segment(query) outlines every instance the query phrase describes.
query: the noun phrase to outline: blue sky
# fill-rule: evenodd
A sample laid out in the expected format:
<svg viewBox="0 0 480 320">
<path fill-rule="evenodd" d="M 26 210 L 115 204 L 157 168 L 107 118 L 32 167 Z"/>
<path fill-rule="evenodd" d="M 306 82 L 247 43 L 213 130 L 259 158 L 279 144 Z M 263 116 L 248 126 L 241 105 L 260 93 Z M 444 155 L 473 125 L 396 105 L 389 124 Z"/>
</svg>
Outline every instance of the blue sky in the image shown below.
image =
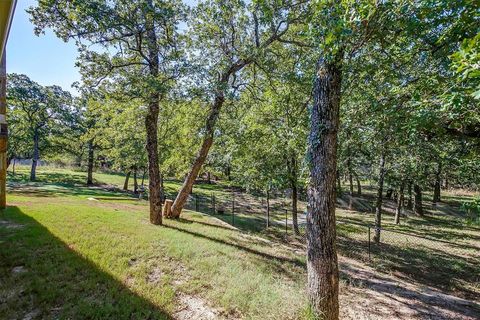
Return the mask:
<svg viewBox="0 0 480 320">
<path fill-rule="evenodd" d="M 35 81 L 43 85 L 60 85 L 64 90 L 68 90 L 75 94 L 75 90 L 71 86 L 72 83 L 80 80 L 80 75 L 78 70 L 75 66 L 76 59 L 78 54 L 74 42 L 65 43 L 60 39 L 56 37 L 52 31 L 46 30 L 45 34 L 38 37 L 33 33 L 34 27 L 29 16 L 25 11 L 28 7 L 36 5 L 37 0 L 18 0 L 16 9 L 7 46 L 7 72 L 25 74 Z M 184 2 L 190 5 L 194 4 L 196 0 L 186 0 Z"/>
<path fill-rule="evenodd" d="M 18 0 L 16 9 L 7 46 L 7 71 L 10 73 L 20 73 L 28 75 L 31 79 L 43 85 L 51 85 L 55 84 L 59 85 L 66 90 L 74 91 L 71 87 L 72 82 L 80 80 L 80 75 L 75 65 L 77 54 L 76 48 L 74 42 L 65 43 L 54 35 L 52 31 L 47 31 L 45 35 L 35 36 L 33 24 L 29 20 L 29 15 L 24 11 L 29 7 L 36 4 L 36 0 Z"/>
</svg>

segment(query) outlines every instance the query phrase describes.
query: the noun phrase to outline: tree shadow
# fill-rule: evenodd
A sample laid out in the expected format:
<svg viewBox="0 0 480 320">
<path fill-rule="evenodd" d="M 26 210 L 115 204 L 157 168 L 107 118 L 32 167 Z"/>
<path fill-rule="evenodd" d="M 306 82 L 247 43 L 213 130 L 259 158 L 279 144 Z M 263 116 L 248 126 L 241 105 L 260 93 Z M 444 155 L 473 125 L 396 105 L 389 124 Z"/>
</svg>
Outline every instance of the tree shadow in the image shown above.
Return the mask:
<svg viewBox="0 0 480 320">
<path fill-rule="evenodd" d="M 9 207 L 1 213 L 3 222 L 0 226 L 0 300 L 0 319 L 20 319 L 25 317 L 47 319 L 61 318 L 70 319 L 173 319 L 165 310 L 132 291 L 121 282 L 106 272 L 99 269 L 94 263 L 79 255 L 37 221 L 24 213 L 17 207 Z"/>
<path fill-rule="evenodd" d="M 196 237 L 208 240 L 213 242 L 232 247 L 245 252 L 259 256 L 270 261 L 278 261 L 284 263 L 288 263 L 293 265 L 297 267 L 306 268 L 306 264 L 298 259 L 294 259 L 282 256 L 278 256 L 247 247 L 248 246 L 243 246 L 237 243 L 230 242 L 220 239 L 189 230 L 177 227 L 170 225 L 162 225 L 164 227 L 176 230 L 180 232 L 186 233 Z"/>
<path fill-rule="evenodd" d="M 341 278 L 360 287 L 372 290 L 380 294 L 380 296 L 373 295 L 369 298 L 369 302 L 373 305 L 377 306 L 381 304 L 386 308 L 391 310 L 387 314 L 391 315 L 391 312 L 397 312 L 398 304 L 385 303 L 390 300 L 397 302 L 416 312 L 419 317 L 423 319 L 453 319 L 451 315 L 445 315 L 447 311 L 455 313 L 455 318 L 463 318 L 463 316 L 471 318 L 476 318 L 480 311 L 480 307 L 478 303 L 447 295 L 429 288 L 420 288 L 411 286 L 407 284 L 402 285 L 396 280 L 385 276 L 381 276 L 377 273 L 363 268 L 358 268 L 349 264 L 341 263 Z M 380 313 L 383 308 L 379 308 L 379 316 L 386 317 Z"/>
<path fill-rule="evenodd" d="M 75 182 L 75 179 L 63 179 L 49 178 L 42 178 L 34 182 L 11 179 L 7 182 L 8 191 L 21 195 L 26 195 L 36 197 L 48 197 L 69 196 L 92 197 L 105 197 L 109 198 L 116 197 L 123 197 L 127 196 L 134 200 L 136 196 L 132 193 L 124 192 L 118 189 L 99 184 L 91 186 L 86 186 L 84 182 Z M 49 176 L 55 176 L 55 174 L 49 174 Z"/>
<path fill-rule="evenodd" d="M 429 287 L 433 287 L 446 292 L 452 293 L 467 299 L 480 299 L 480 293 L 475 291 L 465 286 L 469 283 L 473 284 L 478 282 L 480 278 L 479 259 L 466 257 L 455 254 L 455 249 L 444 247 L 445 250 L 435 249 L 425 247 L 420 243 L 412 243 L 406 247 L 395 244 L 390 244 L 396 239 L 386 239 L 384 231 L 382 243 L 378 244 L 371 242 L 370 246 L 371 258 L 369 259 L 368 251 L 369 249 L 368 239 L 363 240 L 350 238 L 347 234 L 339 234 L 338 241 L 339 252 L 343 255 L 370 264 L 380 271 L 389 272 L 395 272 L 396 276 Z"/>
</svg>

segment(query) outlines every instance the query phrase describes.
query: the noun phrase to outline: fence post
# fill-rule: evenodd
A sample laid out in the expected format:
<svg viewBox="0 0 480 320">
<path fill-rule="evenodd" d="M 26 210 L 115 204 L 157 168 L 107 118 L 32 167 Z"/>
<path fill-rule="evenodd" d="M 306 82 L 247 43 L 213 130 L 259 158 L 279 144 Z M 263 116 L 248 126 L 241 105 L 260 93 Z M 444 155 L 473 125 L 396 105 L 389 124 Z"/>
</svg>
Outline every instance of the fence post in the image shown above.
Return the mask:
<svg viewBox="0 0 480 320">
<path fill-rule="evenodd" d="M 371 237 L 370 235 L 371 231 L 370 233 L 371 229 L 369 224 L 368 229 L 368 257 L 370 261 L 371 257 L 370 254 L 371 250 Z"/>
<path fill-rule="evenodd" d="M 288 209 L 285 209 L 285 231 L 287 235 L 288 233 Z"/>
<path fill-rule="evenodd" d="M 198 196 L 197 194 L 194 195 L 195 199 L 195 211 L 199 212 L 197 211 L 199 211 Z"/>
<path fill-rule="evenodd" d="M 233 190 L 232 193 L 232 225 L 234 225 L 235 219 L 235 214 L 234 216 L 235 210 L 235 194 Z"/>
</svg>

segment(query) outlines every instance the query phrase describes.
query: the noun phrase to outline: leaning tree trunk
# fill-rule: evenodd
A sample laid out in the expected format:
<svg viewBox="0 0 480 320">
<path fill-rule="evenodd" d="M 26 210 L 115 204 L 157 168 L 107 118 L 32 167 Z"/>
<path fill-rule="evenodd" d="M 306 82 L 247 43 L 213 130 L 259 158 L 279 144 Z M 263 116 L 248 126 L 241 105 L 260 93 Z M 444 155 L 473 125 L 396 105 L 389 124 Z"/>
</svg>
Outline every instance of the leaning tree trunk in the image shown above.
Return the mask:
<svg viewBox="0 0 480 320">
<path fill-rule="evenodd" d="M 224 93 L 225 88 L 228 88 L 229 77 L 254 61 L 250 58 L 246 59 L 239 59 L 223 72 L 217 85 L 218 85 L 215 92 L 215 97 L 205 124 L 204 137 L 201 147 L 192 166 L 190 171 L 185 179 L 181 189 L 176 198 L 172 208 L 172 217 L 177 218 L 179 217 L 184 206 L 192 189 L 194 181 L 197 177 L 199 172 L 207 157 L 209 150 L 213 143 L 213 137 L 216 123 L 225 100 Z M 273 40 L 267 43 L 270 44 Z"/>
<path fill-rule="evenodd" d="M 147 147 L 148 160 L 149 182 L 149 194 L 150 216 L 150 223 L 157 225 L 162 225 L 162 206 L 163 190 L 161 187 L 159 161 L 160 157 L 158 149 L 158 122 L 159 114 L 160 94 L 155 91 L 150 94 L 148 101 L 148 109 L 145 121 L 147 140 L 146 149 Z M 155 26 L 155 22 L 148 14 L 145 18 L 146 35 L 146 39 L 148 51 L 149 63 L 149 72 L 152 79 L 157 79 L 159 72 L 159 50 Z M 147 3 L 149 7 L 153 8 L 152 1 L 150 0 Z"/>
<path fill-rule="evenodd" d="M 206 122 L 204 140 L 190 171 L 187 176 L 182 186 L 182 187 L 175 200 L 172 207 L 172 217 L 177 218 L 179 217 L 184 206 L 192 189 L 194 181 L 195 181 L 213 143 L 213 136 L 217 119 L 222 106 L 225 100 L 224 97 L 223 92 L 218 92 L 209 115 Z"/>
<path fill-rule="evenodd" d="M 436 203 L 441 201 L 441 175 L 442 169 L 441 164 L 439 161 L 437 169 L 435 173 L 435 182 L 434 187 L 433 202 Z"/>
<path fill-rule="evenodd" d="M 94 157 L 94 152 L 93 139 L 90 139 L 88 143 L 88 162 L 87 181 L 87 185 L 92 185 L 93 183 L 93 177 Z"/>
<path fill-rule="evenodd" d="M 404 199 L 404 187 L 405 183 L 403 181 L 400 186 L 399 193 L 399 194 L 397 198 L 397 205 L 395 214 L 394 223 L 398 225 L 400 222 L 400 217 L 402 212 Z"/>
<path fill-rule="evenodd" d="M 416 215 L 423 216 L 422 193 L 420 186 L 418 184 L 414 184 L 414 212 Z"/>
<path fill-rule="evenodd" d="M 339 276 L 337 256 L 335 212 L 336 194 L 335 182 L 337 175 L 337 135 L 339 123 L 339 109 L 341 93 L 341 70 L 339 62 L 329 63 L 320 58 L 317 67 L 317 71 L 314 83 L 313 94 L 314 101 L 311 113 L 309 143 L 310 172 L 311 176 L 308 188 L 308 203 L 310 212 L 307 216 L 307 275 L 308 279 L 307 288 L 309 300 L 315 316 L 327 320 L 338 319 L 339 315 L 338 292 Z"/>
<path fill-rule="evenodd" d="M 123 190 L 128 191 L 129 180 L 131 173 L 131 171 L 128 171 L 125 177 L 124 183 Z"/>
<path fill-rule="evenodd" d="M 35 181 L 36 179 L 36 169 L 39 158 L 39 134 L 38 129 L 35 129 L 34 134 L 33 140 L 34 140 L 33 152 L 31 170 L 30 177 L 30 181 Z"/>
<path fill-rule="evenodd" d="M 378 180 L 377 193 L 375 212 L 375 227 L 374 242 L 380 242 L 381 226 L 382 208 L 384 180 L 385 174 L 385 154 L 382 150 L 382 153 L 380 157 L 380 161 L 379 166 L 380 167 Z"/>
</svg>

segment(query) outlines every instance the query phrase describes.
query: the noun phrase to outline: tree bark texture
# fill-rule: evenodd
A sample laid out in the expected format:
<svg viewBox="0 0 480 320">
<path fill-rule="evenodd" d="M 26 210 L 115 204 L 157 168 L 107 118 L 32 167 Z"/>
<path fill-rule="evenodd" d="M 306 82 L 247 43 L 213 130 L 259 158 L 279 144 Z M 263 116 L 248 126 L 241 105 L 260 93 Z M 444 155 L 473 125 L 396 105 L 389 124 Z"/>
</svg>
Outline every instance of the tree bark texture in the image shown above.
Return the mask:
<svg viewBox="0 0 480 320">
<path fill-rule="evenodd" d="M 87 185 L 92 185 L 93 183 L 93 177 L 94 157 L 94 150 L 93 141 L 92 139 L 88 141 L 88 159 L 87 178 Z"/>
<path fill-rule="evenodd" d="M 313 95 L 314 102 L 312 108 L 310 122 L 311 127 L 308 142 L 308 149 L 310 165 L 310 182 L 308 188 L 308 198 L 309 212 L 307 216 L 307 292 L 312 309 L 316 317 L 328 320 L 338 319 L 339 314 L 338 293 L 339 276 L 337 256 L 335 211 L 336 195 L 335 181 L 337 177 L 337 135 L 339 123 L 339 110 L 341 94 L 341 70 L 339 62 L 328 63 L 321 58 L 317 65 L 317 71 L 314 82 Z"/>
<path fill-rule="evenodd" d="M 147 140 L 147 145 L 149 182 L 150 223 L 157 225 L 162 225 L 162 207 L 163 189 L 161 188 L 158 145 L 158 122 L 159 114 L 160 94 L 152 88 L 152 92 L 149 97 L 148 102 L 148 109 L 145 121 Z M 155 24 L 152 17 L 147 14 L 145 18 L 146 38 L 148 51 L 149 69 L 150 76 L 154 78 L 158 77 L 159 71 L 159 50 L 155 28 Z M 147 5 L 153 9 L 152 1 L 150 0 Z"/>
<path fill-rule="evenodd" d="M 362 193 L 361 183 L 359 178 L 357 174 L 356 178 L 357 186 L 357 194 L 359 197 Z"/>
<path fill-rule="evenodd" d="M 125 177 L 124 183 L 123 190 L 128 191 L 129 180 L 131 173 L 131 171 L 128 171 Z"/>
<path fill-rule="evenodd" d="M 138 186 L 137 171 L 137 167 L 135 166 L 134 165 L 133 170 L 134 187 L 134 193 L 137 194 L 138 192 Z"/>
<path fill-rule="evenodd" d="M 34 142 L 33 149 L 32 162 L 30 176 L 30 181 L 35 181 L 36 179 L 36 169 L 39 158 L 39 134 L 38 129 L 34 129 L 33 144 Z"/>
<path fill-rule="evenodd" d="M 416 215 L 423 216 L 423 211 L 422 196 L 422 192 L 420 187 L 418 184 L 414 184 L 414 212 Z"/>
<path fill-rule="evenodd" d="M 411 210 L 413 209 L 412 192 L 412 183 L 410 180 L 408 183 L 408 195 L 407 208 Z"/>
</svg>

